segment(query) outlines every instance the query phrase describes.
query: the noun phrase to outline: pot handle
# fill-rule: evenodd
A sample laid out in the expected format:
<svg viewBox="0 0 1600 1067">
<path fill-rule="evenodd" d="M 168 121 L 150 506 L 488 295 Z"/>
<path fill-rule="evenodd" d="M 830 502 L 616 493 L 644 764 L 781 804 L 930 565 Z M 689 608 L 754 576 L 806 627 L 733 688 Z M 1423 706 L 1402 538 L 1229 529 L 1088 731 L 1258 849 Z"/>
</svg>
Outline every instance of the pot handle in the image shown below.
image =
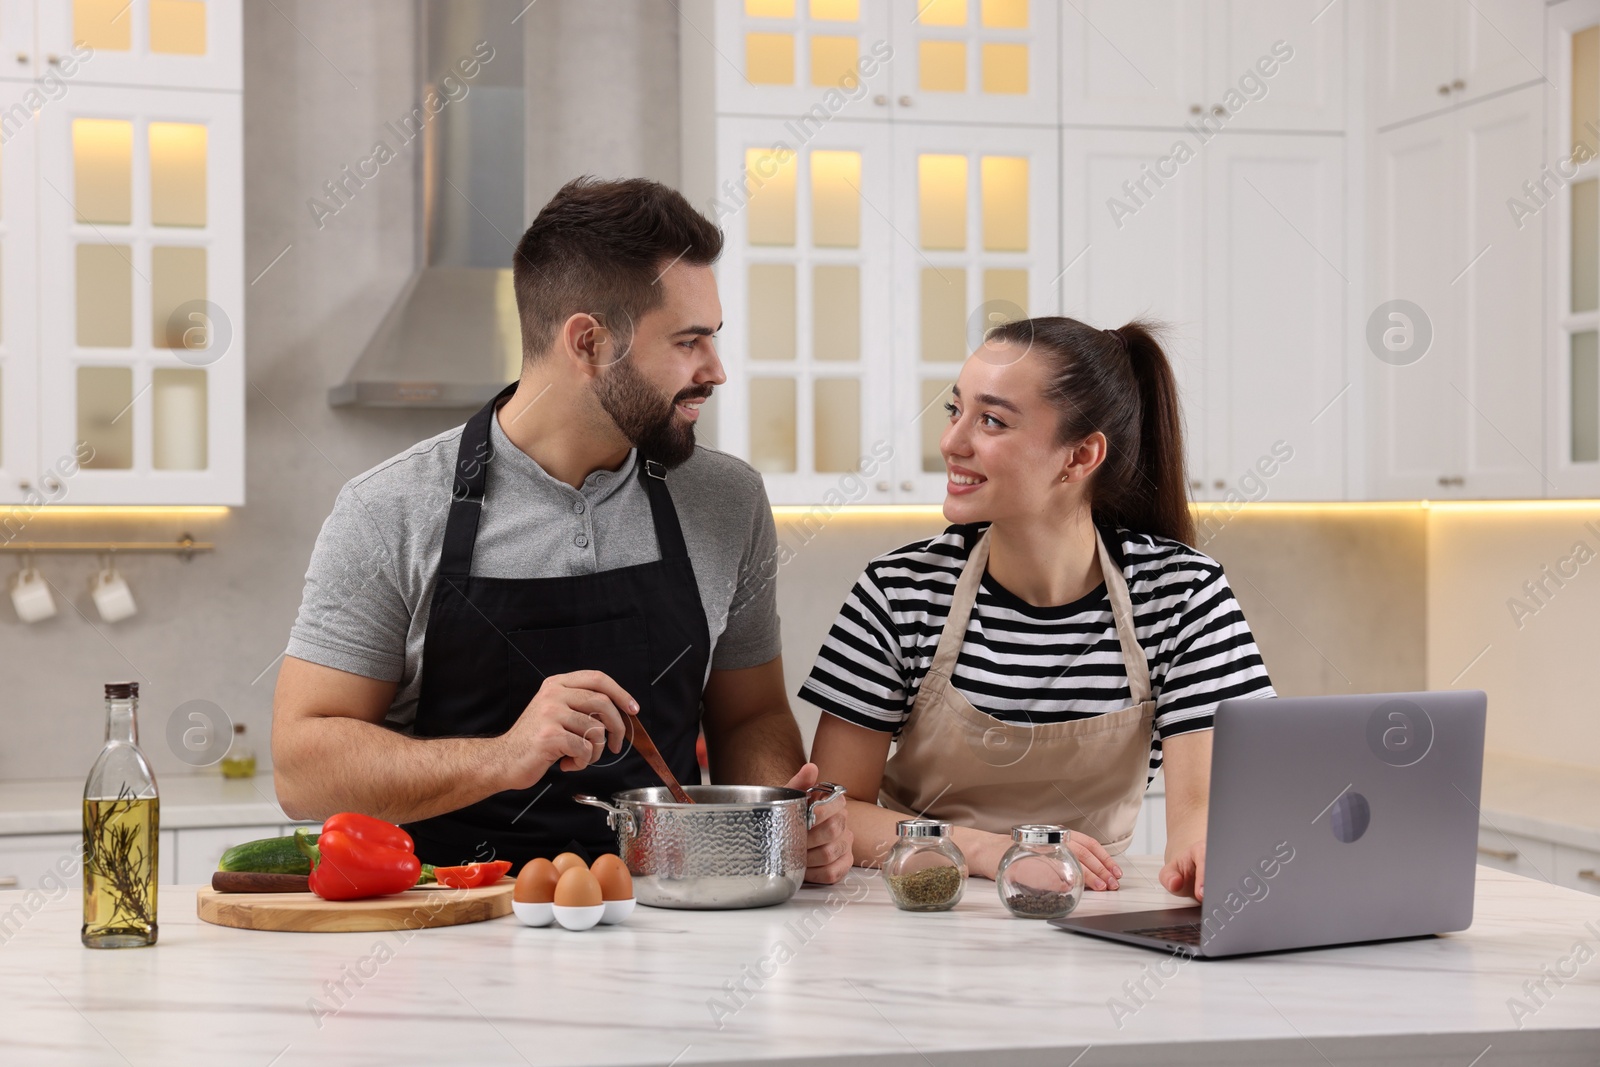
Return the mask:
<svg viewBox="0 0 1600 1067">
<path fill-rule="evenodd" d="M 571 798 L 576 802 L 601 809 L 606 811 L 608 829 L 629 835 L 633 835 L 635 831 L 633 816 L 630 812 L 591 795 L 577 794 Z"/>
<path fill-rule="evenodd" d="M 843 799 L 847 793 L 845 787 L 830 782 L 820 782 L 806 791 L 807 804 L 806 813 L 806 825 L 809 830 L 814 825 L 816 809 L 824 805 Z"/>
</svg>

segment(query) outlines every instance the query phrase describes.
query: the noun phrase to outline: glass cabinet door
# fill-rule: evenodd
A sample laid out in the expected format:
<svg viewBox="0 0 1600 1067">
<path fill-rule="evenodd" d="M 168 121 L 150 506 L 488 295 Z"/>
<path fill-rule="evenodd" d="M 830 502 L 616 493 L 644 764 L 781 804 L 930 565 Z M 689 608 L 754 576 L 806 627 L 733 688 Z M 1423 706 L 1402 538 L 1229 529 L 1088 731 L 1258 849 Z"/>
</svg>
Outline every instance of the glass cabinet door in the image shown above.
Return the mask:
<svg viewBox="0 0 1600 1067">
<path fill-rule="evenodd" d="M 888 117 L 888 64 L 899 61 L 890 47 L 887 0 L 717 0 L 715 60 L 715 77 L 716 109 L 719 113 L 781 116 L 789 121 L 782 136 L 796 148 L 836 117 Z M 700 33 L 698 27 L 686 22 L 683 33 Z"/>
<path fill-rule="evenodd" d="M 1547 250 L 1547 276 L 1551 282 L 1547 299 L 1555 325 L 1548 365 L 1546 462 L 1554 496 L 1592 496 L 1600 493 L 1600 25 L 1595 24 L 1596 8 L 1552 12 L 1549 69 L 1563 89 L 1546 93 L 1546 127 L 1551 155 L 1572 178 L 1557 194 L 1551 206 L 1556 209 Z"/>
<path fill-rule="evenodd" d="M 1052 0 L 894 0 L 894 61 L 892 65 L 892 110 L 895 121 L 992 122 L 1054 126 L 1058 123 L 1058 5 Z"/>
<path fill-rule="evenodd" d="M 29 500 L 28 492 L 38 486 L 39 474 L 36 453 L 37 288 L 34 172 L 38 138 L 37 118 L 30 118 L 27 123 L 10 130 L 0 146 L 0 503 L 19 503 Z M 0 81 L 0 115 L 22 107 L 27 85 Z"/>
<path fill-rule="evenodd" d="M 718 406 L 717 446 L 743 457 L 765 475 L 773 503 L 888 502 L 891 492 L 889 466 L 893 448 L 886 398 L 892 395 L 888 301 L 891 247 L 888 130 L 885 124 L 853 123 L 829 126 L 797 150 L 772 141 L 770 120 L 719 119 L 719 173 L 744 176 L 738 196 L 723 196 L 717 220 L 725 232 L 725 249 L 717 269 L 725 326 L 718 345 L 729 379 L 721 390 L 732 398 Z"/>
<path fill-rule="evenodd" d="M 83 469 L 72 478 L 71 497 L 80 503 L 243 503 L 243 330 L 241 120 L 238 94 L 81 86 L 42 114 L 39 221 L 40 279 L 48 312 L 40 322 L 40 443 L 43 456 L 79 455 Z"/>
<path fill-rule="evenodd" d="M 1059 313 L 1058 140 L 1055 132 L 897 123 L 894 127 L 894 285 L 896 502 L 942 502 L 947 478 L 938 442 L 949 419 L 943 406 L 964 360 L 982 343 L 987 329 L 1013 319 Z"/>
<path fill-rule="evenodd" d="M 42 62 L 41 72 L 76 62 L 72 83 L 129 85 L 191 89 L 238 89 L 242 88 L 241 0 L 50 0 L 39 5 L 38 36 Z"/>
</svg>

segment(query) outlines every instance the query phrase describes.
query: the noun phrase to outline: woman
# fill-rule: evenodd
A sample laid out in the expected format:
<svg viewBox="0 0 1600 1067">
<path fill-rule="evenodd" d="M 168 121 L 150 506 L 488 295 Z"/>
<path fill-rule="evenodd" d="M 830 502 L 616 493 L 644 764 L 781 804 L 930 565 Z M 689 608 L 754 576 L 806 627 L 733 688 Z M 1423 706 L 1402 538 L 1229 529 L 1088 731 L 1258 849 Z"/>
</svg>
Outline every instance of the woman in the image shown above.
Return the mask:
<svg viewBox="0 0 1600 1067">
<path fill-rule="evenodd" d="M 912 812 L 951 820 L 972 874 L 992 878 L 1018 822 L 1064 823 L 1090 889 L 1117 889 L 1124 871 L 1112 858 L 1127 848 L 1145 789 L 1158 768 L 1165 767 L 1168 837 L 1161 883 L 1172 893 L 1202 898 L 1212 712 L 1222 698 L 1274 695 L 1261 656 L 1218 563 L 1196 550 L 1187 497 L 1180 407 L 1169 361 L 1146 323 L 1102 331 L 1070 318 L 1051 317 L 1013 322 L 995 330 L 959 373 L 940 446 L 948 471 L 945 533 L 872 560 L 845 603 L 800 694 L 824 710 L 811 756 L 825 779 L 845 785 L 856 864 L 874 866 L 893 842 L 896 822 Z"/>
</svg>

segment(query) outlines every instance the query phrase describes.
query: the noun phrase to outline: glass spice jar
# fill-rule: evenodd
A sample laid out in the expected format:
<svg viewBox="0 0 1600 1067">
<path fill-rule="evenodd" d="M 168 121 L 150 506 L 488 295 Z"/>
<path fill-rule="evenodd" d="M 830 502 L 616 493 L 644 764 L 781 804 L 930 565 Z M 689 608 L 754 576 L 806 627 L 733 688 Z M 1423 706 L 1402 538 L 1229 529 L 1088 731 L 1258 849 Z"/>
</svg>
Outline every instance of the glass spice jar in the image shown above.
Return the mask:
<svg viewBox="0 0 1600 1067">
<path fill-rule="evenodd" d="M 951 909 L 962 897 L 968 873 L 964 855 L 951 839 L 952 823 L 933 819 L 910 819 L 897 822 L 898 839 L 883 865 L 884 879 L 898 908 L 909 911 L 938 911 Z"/>
<path fill-rule="evenodd" d="M 1083 892 L 1083 875 L 1080 863 L 1067 846 L 1070 830 L 1063 826 L 1042 824 L 1024 824 L 1012 828 L 1013 844 L 1001 859 L 996 872 L 996 884 L 1001 901 L 1012 914 L 1020 918 L 1043 919 L 1059 918 L 1068 914 L 1078 905 Z"/>
</svg>

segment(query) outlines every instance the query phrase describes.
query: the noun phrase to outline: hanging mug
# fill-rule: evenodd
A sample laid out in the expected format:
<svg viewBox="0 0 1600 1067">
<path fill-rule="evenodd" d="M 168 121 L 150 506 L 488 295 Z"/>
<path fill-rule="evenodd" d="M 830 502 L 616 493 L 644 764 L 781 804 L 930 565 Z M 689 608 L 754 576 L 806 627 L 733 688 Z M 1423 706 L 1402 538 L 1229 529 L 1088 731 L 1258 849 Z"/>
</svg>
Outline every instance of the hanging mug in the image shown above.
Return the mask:
<svg viewBox="0 0 1600 1067">
<path fill-rule="evenodd" d="M 90 579 L 91 594 L 101 618 L 108 623 L 114 623 L 134 615 L 137 609 L 128 584 L 112 564 L 97 571 Z"/>
<path fill-rule="evenodd" d="M 29 563 L 13 578 L 10 588 L 10 596 L 19 619 L 26 623 L 34 623 L 53 617 L 57 612 L 50 586 Z"/>
</svg>

